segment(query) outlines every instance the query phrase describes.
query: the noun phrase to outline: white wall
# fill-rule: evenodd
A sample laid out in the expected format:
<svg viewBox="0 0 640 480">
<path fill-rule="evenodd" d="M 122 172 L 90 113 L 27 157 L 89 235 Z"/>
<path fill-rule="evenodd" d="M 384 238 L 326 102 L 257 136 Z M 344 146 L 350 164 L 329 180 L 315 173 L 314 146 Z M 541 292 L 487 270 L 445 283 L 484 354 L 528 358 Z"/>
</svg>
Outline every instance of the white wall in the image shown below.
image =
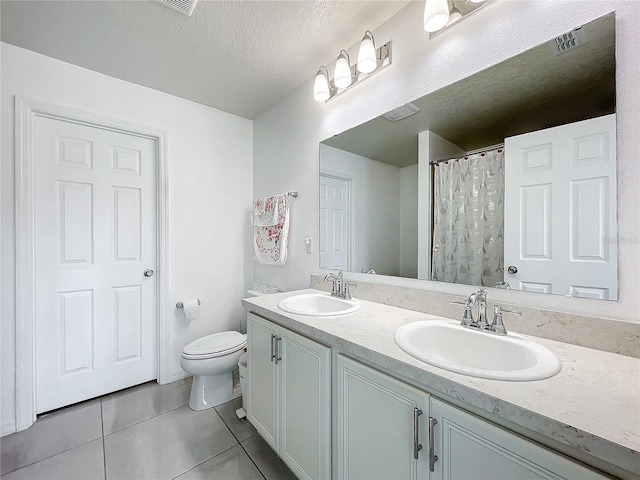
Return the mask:
<svg viewBox="0 0 640 480">
<path fill-rule="evenodd" d="M 13 132 L 14 128 L 14 94 L 166 130 L 168 137 L 168 148 L 170 209 L 169 284 L 167 310 L 170 349 L 167 360 L 174 379 L 182 375 L 179 362 L 182 347 L 191 340 L 208 333 L 238 328 L 245 313 L 239 302 L 250 283 L 252 265 L 249 214 L 252 197 L 252 125 L 251 121 L 156 91 L 109 77 L 3 43 L 1 47 L 2 86 L 1 95 L 2 134 L 1 187 L 2 276 L 1 291 L 2 320 L 1 415 L 3 434 L 10 430 L 14 416 L 15 349 L 14 166 Z M 176 301 L 195 297 L 202 301 L 202 318 L 186 326 L 181 311 L 175 309 Z"/>
<path fill-rule="evenodd" d="M 418 211 L 418 164 L 400 168 L 400 211 L 399 215 L 400 225 L 400 276 L 410 278 L 418 278 L 418 253 L 419 249 L 418 240 L 418 226 L 419 222 Z"/>
<path fill-rule="evenodd" d="M 354 219 L 354 270 L 358 272 L 374 268 L 376 272 L 387 275 L 400 275 L 400 241 L 399 237 L 400 225 L 400 168 L 386 164 L 358 155 L 325 145 L 319 145 L 323 171 L 343 173 L 353 177 Z"/>
<path fill-rule="evenodd" d="M 380 43 L 393 40 L 393 64 L 326 104 L 313 101 L 313 72 L 309 72 L 310 80 L 254 122 L 254 196 L 261 196 L 279 191 L 296 190 L 301 193 L 292 212 L 289 259 L 284 267 L 254 266 L 254 276 L 291 290 L 308 286 L 310 273 L 323 273 L 318 266 L 318 256 L 305 254 L 304 233 L 309 232 L 318 240 L 318 142 L 524 51 L 571 29 L 612 11 L 617 10 L 617 97 L 618 161 L 619 275 L 620 295 L 618 303 L 509 291 L 491 292 L 495 300 L 568 312 L 582 313 L 639 322 L 640 249 L 639 194 L 640 164 L 637 160 L 640 138 L 637 134 L 640 105 L 638 86 L 640 82 L 640 2 L 619 0 L 503 0 L 494 2 L 430 40 L 421 27 L 424 2 L 412 2 L 379 28 L 372 26 L 376 40 Z M 471 288 L 431 282 L 354 274 L 349 277 L 435 291 L 468 294 Z M 349 50 L 353 59 L 357 54 L 356 45 Z M 359 32 L 354 32 L 354 45 L 359 39 Z"/>
</svg>

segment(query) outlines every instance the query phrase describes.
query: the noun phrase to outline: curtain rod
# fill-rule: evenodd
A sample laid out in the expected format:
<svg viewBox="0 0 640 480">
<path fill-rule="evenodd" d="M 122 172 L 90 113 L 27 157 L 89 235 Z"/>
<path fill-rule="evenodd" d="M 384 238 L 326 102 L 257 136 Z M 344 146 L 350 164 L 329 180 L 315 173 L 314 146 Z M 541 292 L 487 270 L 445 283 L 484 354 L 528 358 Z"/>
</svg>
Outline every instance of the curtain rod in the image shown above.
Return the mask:
<svg viewBox="0 0 640 480">
<path fill-rule="evenodd" d="M 504 148 L 504 143 L 501 143 L 475 150 L 470 151 L 456 156 L 437 160 L 431 160 L 428 164 L 432 165 L 453 160 L 460 159 L 466 156 L 482 153 L 485 153 L 497 149 Z"/>
</svg>

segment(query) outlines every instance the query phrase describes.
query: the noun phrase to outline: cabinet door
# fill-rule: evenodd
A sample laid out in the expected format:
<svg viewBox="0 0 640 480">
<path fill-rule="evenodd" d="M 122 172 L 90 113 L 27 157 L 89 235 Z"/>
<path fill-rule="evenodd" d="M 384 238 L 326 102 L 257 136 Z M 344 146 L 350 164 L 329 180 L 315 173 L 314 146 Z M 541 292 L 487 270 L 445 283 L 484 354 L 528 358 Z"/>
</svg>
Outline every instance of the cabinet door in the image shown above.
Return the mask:
<svg viewBox="0 0 640 480">
<path fill-rule="evenodd" d="M 279 443 L 280 453 L 284 460 L 301 479 L 330 479 L 331 475 L 330 453 L 331 455 L 330 377 L 331 373 L 330 358 L 331 349 L 281 327 L 281 336 L 278 347 L 278 353 L 282 360 L 279 364 L 280 372 L 280 410 L 281 418 Z"/>
<path fill-rule="evenodd" d="M 434 429 L 435 453 L 439 458 L 431 475 L 431 480 L 452 479 L 496 480 L 555 479 L 605 479 L 602 475 L 580 464 L 453 406 L 431 397 L 431 415 L 437 422 Z"/>
<path fill-rule="evenodd" d="M 261 435 L 271 446 L 275 451 L 277 447 L 277 430 L 278 422 L 277 397 L 279 384 L 278 379 L 278 370 L 272 357 L 273 347 L 279 331 L 276 325 L 252 314 L 248 314 L 247 329 L 248 355 L 248 384 L 247 415 L 249 420 L 256 428 Z"/>
<path fill-rule="evenodd" d="M 427 478 L 428 474 L 428 394 L 418 390 L 375 370 L 338 354 L 337 413 L 338 420 L 337 455 L 337 478 L 347 480 L 403 480 Z M 422 410 L 422 415 L 418 415 L 418 442 L 425 446 L 418 454 L 419 460 L 414 459 L 414 419 L 415 409 Z"/>
</svg>

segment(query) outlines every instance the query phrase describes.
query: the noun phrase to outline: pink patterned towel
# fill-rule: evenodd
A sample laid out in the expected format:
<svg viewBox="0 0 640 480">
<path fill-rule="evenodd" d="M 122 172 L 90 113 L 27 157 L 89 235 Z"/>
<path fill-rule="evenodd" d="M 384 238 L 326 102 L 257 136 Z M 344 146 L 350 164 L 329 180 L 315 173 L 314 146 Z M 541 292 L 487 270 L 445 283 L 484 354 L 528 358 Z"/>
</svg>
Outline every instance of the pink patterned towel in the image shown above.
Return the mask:
<svg viewBox="0 0 640 480">
<path fill-rule="evenodd" d="M 287 257 L 287 244 L 289 224 L 289 207 L 287 203 L 287 194 L 280 194 L 275 196 L 265 197 L 254 202 L 254 259 L 260 263 L 272 265 L 284 265 Z"/>
</svg>

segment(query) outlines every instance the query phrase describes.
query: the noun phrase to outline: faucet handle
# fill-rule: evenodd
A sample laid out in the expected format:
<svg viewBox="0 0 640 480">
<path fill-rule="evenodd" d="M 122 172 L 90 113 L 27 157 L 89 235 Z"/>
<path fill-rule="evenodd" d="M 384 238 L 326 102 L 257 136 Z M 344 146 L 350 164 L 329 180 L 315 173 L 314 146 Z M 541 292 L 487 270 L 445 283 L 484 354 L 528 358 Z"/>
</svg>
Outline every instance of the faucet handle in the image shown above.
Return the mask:
<svg viewBox="0 0 640 480">
<path fill-rule="evenodd" d="M 500 335 L 506 335 L 507 333 L 506 329 L 504 325 L 502 317 L 502 313 L 507 313 L 516 315 L 521 316 L 523 312 L 505 309 L 501 305 L 495 304 L 494 307 L 493 321 L 489 329 L 493 332 Z"/>
<path fill-rule="evenodd" d="M 462 301 L 450 300 L 448 303 L 458 305 L 464 305 L 465 307 L 461 324 L 464 326 L 476 326 L 476 323 L 473 318 L 472 305 L 473 307 L 473 301 L 470 300 L 466 301 Z"/>
<path fill-rule="evenodd" d="M 352 286 L 356 286 L 357 288 L 357 284 L 349 282 L 350 281 L 344 281 L 343 286 L 343 294 L 345 299 L 347 300 L 351 300 L 352 298 L 350 292 L 350 287 Z"/>
<path fill-rule="evenodd" d="M 467 301 L 462 301 L 450 300 L 449 303 L 451 304 L 460 305 L 464 305 L 464 306 L 468 305 L 469 302 Z"/>
</svg>

